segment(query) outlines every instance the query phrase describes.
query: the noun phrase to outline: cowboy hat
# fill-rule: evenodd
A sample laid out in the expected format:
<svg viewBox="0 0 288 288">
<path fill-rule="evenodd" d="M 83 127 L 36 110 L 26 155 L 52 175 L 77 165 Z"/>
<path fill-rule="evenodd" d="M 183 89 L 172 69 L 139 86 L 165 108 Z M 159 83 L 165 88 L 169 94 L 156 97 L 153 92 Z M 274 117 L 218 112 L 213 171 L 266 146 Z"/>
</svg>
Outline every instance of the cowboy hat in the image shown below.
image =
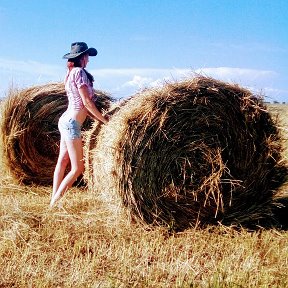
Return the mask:
<svg viewBox="0 0 288 288">
<path fill-rule="evenodd" d="M 68 59 L 75 58 L 85 53 L 88 53 L 90 57 L 91 56 L 96 56 L 98 52 L 97 51 L 95 48 L 88 48 L 87 44 L 84 42 L 75 42 L 71 44 L 71 49 L 70 53 L 65 54 L 63 57 L 64 59 Z"/>
</svg>

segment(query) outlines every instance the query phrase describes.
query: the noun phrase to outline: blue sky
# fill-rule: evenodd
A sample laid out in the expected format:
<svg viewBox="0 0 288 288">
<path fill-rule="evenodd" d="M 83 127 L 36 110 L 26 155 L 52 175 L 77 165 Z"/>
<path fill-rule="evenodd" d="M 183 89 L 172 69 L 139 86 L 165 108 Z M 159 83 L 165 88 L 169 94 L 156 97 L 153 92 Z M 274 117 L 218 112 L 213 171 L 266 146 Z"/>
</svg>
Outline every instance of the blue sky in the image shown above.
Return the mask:
<svg viewBox="0 0 288 288">
<path fill-rule="evenodd" d="M 56 81 L 62 81 L 65 73 L 66 61 L 61 57 L 70 51 L 71 42 L 83 41 L 98 50 L 98 56 L 90 58 L 88 69 L 95 77 L 95 88 L 111 93 L 116 99 L 128 96 L 145 87 L 160 85 L 165 80 L 179 80 L 194 76 L 194 72 L 241 85 L 266 96 L 268 101 L 288 101 L 288 33 L 287 0 L 144 0 L 108 0 L 104 1 L 90 0 L 75 1 L 31 0 L 0 0 L 0 97 L 4 96 L 11 85 L 21 88 Z"/>
</svg>

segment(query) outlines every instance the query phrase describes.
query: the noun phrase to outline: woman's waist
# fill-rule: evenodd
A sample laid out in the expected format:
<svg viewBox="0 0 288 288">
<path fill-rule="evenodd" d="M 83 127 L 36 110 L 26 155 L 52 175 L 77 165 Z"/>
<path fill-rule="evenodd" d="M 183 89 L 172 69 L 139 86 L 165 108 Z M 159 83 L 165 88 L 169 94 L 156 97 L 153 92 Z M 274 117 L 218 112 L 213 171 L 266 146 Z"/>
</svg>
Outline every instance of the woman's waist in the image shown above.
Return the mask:
<svg viewBox="0 0 288 288">
<path fill-rule="evenodd" d="M 87 116 L 87 110 L 84 108 L 80 110 L 68 109 L 62 114 L 61 119 L 66 120 L 64 121 L 69 121 L 71 119 L 76 120 L 81 126 L 85 120 Z"/>
</svg>

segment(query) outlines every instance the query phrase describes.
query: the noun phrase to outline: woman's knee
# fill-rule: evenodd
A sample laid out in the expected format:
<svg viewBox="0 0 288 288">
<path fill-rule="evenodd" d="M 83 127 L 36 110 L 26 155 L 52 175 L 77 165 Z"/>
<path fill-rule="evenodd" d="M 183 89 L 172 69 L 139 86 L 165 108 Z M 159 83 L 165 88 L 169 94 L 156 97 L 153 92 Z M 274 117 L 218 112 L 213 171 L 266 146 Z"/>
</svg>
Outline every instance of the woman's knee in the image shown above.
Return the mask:
<svg viewBox="0 0 288 288">
<path fill-rule="evenodd" d="M 59 166 L 66 167 L 70 161 L 68 153 L 67 155 L 61 156 L 59 156 L 57 163 Z"/>
<path fill-rule="evenodd" d="M 74 175 L 74 177 L 77 177 L 81 175 L 82 173 L 83 175 L 84 169 L 84 164 L 80 163 L 82 164 L 72 167 L 71 166 L 71 171 Z"/>
</svg>

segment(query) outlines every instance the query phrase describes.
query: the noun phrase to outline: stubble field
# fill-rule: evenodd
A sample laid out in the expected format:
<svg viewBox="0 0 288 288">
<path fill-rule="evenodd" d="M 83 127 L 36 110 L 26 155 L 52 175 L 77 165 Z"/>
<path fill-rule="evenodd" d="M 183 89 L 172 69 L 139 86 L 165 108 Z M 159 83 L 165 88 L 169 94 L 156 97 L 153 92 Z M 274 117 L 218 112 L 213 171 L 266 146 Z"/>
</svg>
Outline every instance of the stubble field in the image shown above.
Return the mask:
<svg viewBox="0 0 288 288">
<path fill-rule="evenodd" d="M 49 206 L 51 188 L 36 186 L 18 186 L 6 171 L 1 171 L 0 196 L 0 287 L 288 287 L 287 269 L 288 265 L 288 232 L 284 230 L 259 228 L 255 231 L 222 226 L 210 226 L 206 228 L 192 228 L 180 233 L 172 233 L 163 228 L 150 227 L 139 223 L 131 223 L 124 212 L 109 214 L 109 207 L 105 206 L 93 191 L 89 192 L 82 188 L 74 188 L 65 196 L 60 205 L 50 211 Z M 283 137 L 287 139 L 288 115 L 288 107 L 284 105 L 272 105 L 268 108 L 274 115 L 279 114 L 280 120 L 280 128 L 283 133 Z M 288 145 L 286 145 L 285 157 L 288 157 Z M 283 194 L 287 190 L 283 186 Z"/>
</svg>

